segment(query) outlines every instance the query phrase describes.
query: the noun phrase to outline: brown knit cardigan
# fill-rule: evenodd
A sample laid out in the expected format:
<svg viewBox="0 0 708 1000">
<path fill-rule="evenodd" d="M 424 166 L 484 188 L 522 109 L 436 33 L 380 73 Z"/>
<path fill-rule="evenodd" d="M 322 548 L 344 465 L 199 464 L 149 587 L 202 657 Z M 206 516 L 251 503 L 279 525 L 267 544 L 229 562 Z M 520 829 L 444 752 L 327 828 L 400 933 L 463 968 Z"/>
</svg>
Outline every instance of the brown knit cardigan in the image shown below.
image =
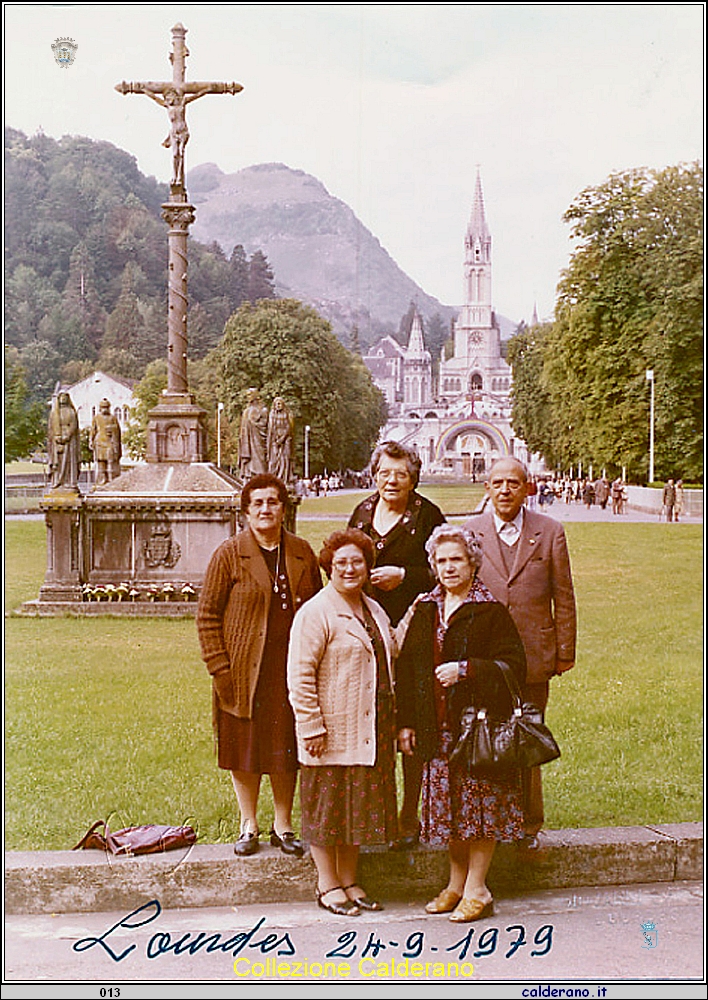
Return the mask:
<svg viewBox="0 0 708 1000">
<path fill-rule="evenodd" d="M 213 679 L 215 702 L 221 710 L 242 718 L 250 718 L 265 643 L 270 601 L 273 595 L 272 580 L 254 534 L 247 528 L 218 546 L 211 558 L 200 595 L 197 616 L 197 626 L 203 659 Z M 283 530 L 286 569 L 295 610 L 322 588 L 321 575 L 314 552 L 306 541 Z"/>
</svg>

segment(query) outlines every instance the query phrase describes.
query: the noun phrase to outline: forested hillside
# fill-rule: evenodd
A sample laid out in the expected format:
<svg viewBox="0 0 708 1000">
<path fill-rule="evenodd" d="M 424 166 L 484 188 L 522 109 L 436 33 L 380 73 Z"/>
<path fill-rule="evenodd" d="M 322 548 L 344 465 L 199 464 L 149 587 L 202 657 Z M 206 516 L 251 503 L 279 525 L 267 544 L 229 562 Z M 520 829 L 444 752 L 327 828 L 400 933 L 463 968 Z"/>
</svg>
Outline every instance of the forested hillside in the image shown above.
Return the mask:
<svg viewBox="0 0 708 1000">
<path fill-rule="evenodd" d="M 6 360 L 14 373 L 23 370 L 30 400 L 47 401 L 57 381 L 72 382 L 98 367 L 122 377 L 141 378 L 149 362 L 164 355 L 166 340 L 166 226 L 159 215 L 169 190 L 140 172 L 133 157 L 108 143 L 68 135 L 57 141 L 40 133 L 30 138 L 17 130 L 5 129 L 5 330 Z M 274 296 L 274 278 L 266 257 L 257 249 L 248 256 L 238 244 L 228 259 L 217 244 L 206 247 L 191 240 L 189 265 L 190 323 L 190 356 L 200 358 L 219 342 L 227 318 L 244 302 Z"/>
</svg>

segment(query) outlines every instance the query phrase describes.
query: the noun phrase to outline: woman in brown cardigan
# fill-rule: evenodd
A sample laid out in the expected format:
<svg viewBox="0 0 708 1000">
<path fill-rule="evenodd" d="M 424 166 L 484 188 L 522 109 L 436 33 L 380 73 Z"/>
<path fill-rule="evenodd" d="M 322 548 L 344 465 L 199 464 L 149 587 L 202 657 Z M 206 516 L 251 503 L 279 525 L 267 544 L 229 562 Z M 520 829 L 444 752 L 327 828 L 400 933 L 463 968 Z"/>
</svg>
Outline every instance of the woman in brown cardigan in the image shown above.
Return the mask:
<svg viewBox="0 0 708 1000">
<path fill-rule="evenodd" d="M 288 701 L 286 679 L 287 645 L 295 610 L 322 588 L 316 557 L 307 542 L 282 528 L 288 490 L 279 478 L 266 473 L 254 476 L 242 490 L 241 504 L 248 526 L 220 546 L 212 556 L 201 592 L 196 622 L 203 656 L 213 681 L 213 707 L 219 766 L 230 771 L 241 814 L 240 835 L 233 849 L 237 855 L 250 855 L 259 850 L 257 808 L 262 773 L 270 775 L 275 811 L 270 843 L 289 855 L 301 856 L 304 850 L 292 831 L 291 815 L 297 771 L 293 714 Z"/>
<path fill-rule="evenodd" d="M 319 559 L 331 582 L 299 611 L 293 624 L 288 661 L 288 686 L 295 715 L 301 783 L 303 837 L 309 841 L 318 874 L 317 897 L 320 906 L 334 914 L 356 916 L 363 910 L 380 910 L 382 905 L 368 897 L 356 878 L 360 844 L 386 843 L 396 831 L 395 766 L 395 724 L 393 700 L 392 641 L 389 620 L 383 609 L 363 592 L 374 557 L 373 542 L 359 530 L 349 529 L 333 533 L 325 542 Z"/>
</svg>

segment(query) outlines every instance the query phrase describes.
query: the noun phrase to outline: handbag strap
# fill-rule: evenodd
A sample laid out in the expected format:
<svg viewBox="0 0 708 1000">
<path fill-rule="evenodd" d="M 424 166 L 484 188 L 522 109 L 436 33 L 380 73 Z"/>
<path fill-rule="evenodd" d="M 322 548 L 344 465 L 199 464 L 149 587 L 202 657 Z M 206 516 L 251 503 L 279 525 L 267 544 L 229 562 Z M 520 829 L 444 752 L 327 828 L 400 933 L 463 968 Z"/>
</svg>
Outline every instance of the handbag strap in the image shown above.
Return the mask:
<svg viewBox="0 0 708 1000">
<path fill-rule="evenodd" d="M 105 841 L 105 836 L 96 832 L 100 827 L 104 827 L 104 833 L 108 835 L 108 830 L 105 821 L 101 820 L 97 820 L 90 828 L 84 836 L 72 849 L 73 850 L 83 849 L 84 846 L 92 836 Z"/>
<path fill-rule="evenodd" d="M 520 711 L 522 706 L 522 699 L 521 690 L 516 677 L 508 664 L 501 660 L 496 660 L 495 665 L 499 668 L 506 683 L 513 702 L 513 708 Z"/>
</svg>

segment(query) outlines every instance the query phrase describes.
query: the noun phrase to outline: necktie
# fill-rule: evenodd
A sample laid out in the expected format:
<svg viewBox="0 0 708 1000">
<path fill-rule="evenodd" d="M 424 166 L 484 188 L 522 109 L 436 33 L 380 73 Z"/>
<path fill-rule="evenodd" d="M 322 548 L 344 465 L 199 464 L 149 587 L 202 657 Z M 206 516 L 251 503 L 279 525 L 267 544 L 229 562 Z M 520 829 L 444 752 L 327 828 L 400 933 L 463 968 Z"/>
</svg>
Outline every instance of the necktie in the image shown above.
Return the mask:
<svg viewBox="0 0 708 1000">
<path fill-rule="evenodd" d="M 519 536 L 519 529 L 517 525 L 512 522 L 508 522 L 503 524 L 499 532 L 500 539 L 507 545 L 511 547 L 515 544 Z"/>
</svg>

